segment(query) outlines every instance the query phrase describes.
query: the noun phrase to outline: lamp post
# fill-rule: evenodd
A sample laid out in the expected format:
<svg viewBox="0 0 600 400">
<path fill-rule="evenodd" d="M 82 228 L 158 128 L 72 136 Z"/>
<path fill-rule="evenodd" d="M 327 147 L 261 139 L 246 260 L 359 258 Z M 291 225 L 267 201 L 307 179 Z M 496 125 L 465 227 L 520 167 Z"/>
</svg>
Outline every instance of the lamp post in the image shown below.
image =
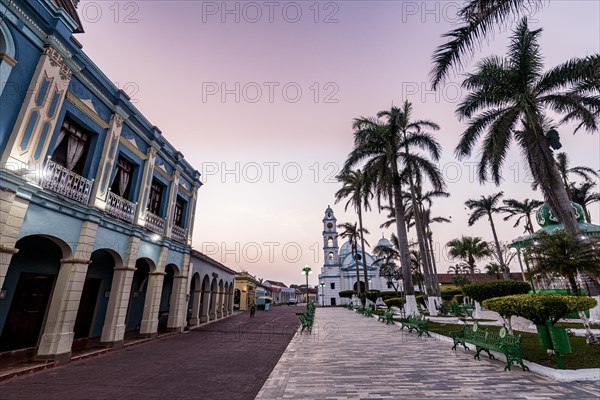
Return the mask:
<svg viewBox="0 0 600 400">
<path fill-rule="evenodd" d="M 321 289 L 322 305 L 324 308 L 324 289 L 325 283 L 323 282 L 320 283 Z"/>
<path fill-rule="evenodd" d="M 309 295 L 308 276 L 313 273 L 312 272 L 311 268 L 307 265 L 306 264 L 302 271 L 302 274 L 306 276 L 306 299 L 307 305 L 308 307 Z"/>
</svg>

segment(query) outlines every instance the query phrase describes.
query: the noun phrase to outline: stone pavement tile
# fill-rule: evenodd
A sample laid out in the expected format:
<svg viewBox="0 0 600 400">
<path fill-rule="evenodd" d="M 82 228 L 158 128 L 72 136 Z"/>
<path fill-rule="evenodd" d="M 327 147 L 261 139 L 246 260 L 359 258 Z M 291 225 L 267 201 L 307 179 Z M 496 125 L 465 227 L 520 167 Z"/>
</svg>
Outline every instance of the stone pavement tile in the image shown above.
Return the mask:
<svg viewBox="0 0 600 400">
<path fill-rule="evenodd" d="M 440 400 L 471 399 L 533 399 L 537 400 L 572 399 L 600 399 L 600 387 L 591 383 L 559 383 L 516 367 L 510 372 L 504 372 L 502 362 L 485 359 L 478 361 L 473 359 L 473 352 L 451 351 L 449 344 L 432 338 L 421 338 L 400 330 L 399 326 L 386 325 L 341 308 L 319 308 L 316 312 L 315 327 L 312 335 L 296 335 L 258 394 L 256 399 L 432 399 Z"/>
<path fill-rule="evenodd" d="M 182 334 L 75 362 L 30 375 L 19 377 L 0 383 L 0 399 L 41 399 L 45 400 L 110 399 L 159 399 L 163 400 L 184 399 L 248 400 L 255 397 L 298 328 L 299 320 L 295 313 L 299 308 L 283 306 L 274 308 L 268 312 L 257 312 L 256 318 L 249 318 L 248 313 L 242 313 L 210 324 L 186 334 Z"/>
</svg>

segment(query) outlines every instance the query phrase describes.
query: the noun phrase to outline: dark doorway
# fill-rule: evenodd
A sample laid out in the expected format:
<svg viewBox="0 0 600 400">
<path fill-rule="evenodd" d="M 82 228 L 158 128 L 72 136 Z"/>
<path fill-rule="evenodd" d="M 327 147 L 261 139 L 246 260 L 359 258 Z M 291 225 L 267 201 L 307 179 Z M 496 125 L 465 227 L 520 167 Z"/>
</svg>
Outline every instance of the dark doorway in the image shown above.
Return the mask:
<svg viewBox="0 0 600 400">
<path fill-rule="evenodd" d="M 87 337 L 90 335 L 91 328 L 94 317 L 100 287 L 102 280 L 100 279 L 89 278 L 85 280 L 74 328 L 74 338 L 77 339 Z"/>
<path fill-rule="evenodd" d="M 0 351 L 5 351 L 36 346 L 42 326 L 55 279 L 55 275 L 49 275 L 30 273 L 21 273 L 18 281 L 0 341 Z"/>
<path fill-rule="evenodd" d="M 336 298 L 331 298 L 331 303 L 330 301 L 331 306 L 336 306 Z"/>
<path fill-rule="evenodd" d="M 365 291 L 365 283 L 362 281 L 360 281 L 360 288 L 359 292 L 362 293 L 366 292 Z M 357 289 L 357 284 L 355 281 L 353 288 L 354 291 L 358 290 Z"/>
</svg>

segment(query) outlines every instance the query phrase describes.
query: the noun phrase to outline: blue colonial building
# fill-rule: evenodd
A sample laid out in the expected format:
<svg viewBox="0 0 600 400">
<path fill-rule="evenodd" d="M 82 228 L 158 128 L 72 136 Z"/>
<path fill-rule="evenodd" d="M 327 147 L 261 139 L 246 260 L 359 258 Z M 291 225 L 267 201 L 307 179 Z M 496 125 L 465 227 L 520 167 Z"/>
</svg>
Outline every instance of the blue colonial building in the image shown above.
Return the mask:
<svg viewBox="0 0 600 400">
<path fill-rule="evenodd" d="M 154 336 L 160 330 L 179 331 L 185 326 L 188 309 L 189 270 L 193 219 L 198 189 L 201 185 L 199 174 L 147 119 L 132 105 L 127 95 L 113 84 L 86 55 L 73 35 L 83 31 L 76 9 L 77 0 L 0 0 L 0 168 L 0 352 L 32 348 L 37 359 L 69 359 L 74 341 L 94 339 L 103 344 L 120 345 L 129 332 L 133 335 Z"/>
</svg>

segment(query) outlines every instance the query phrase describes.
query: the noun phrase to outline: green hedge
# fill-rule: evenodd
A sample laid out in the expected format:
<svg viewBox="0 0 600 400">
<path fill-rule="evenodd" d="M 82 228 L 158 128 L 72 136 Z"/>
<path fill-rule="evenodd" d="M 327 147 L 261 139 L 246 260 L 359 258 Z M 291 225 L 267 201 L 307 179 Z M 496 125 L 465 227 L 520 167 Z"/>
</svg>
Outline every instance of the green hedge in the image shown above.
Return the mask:
<svg viewBox="0 0 600 400">
<path fill-rule="evenodd" d="M 462 294 L 462 291 L 459 289 L 447 289 L 441 291 L 441 298 L 446 301 L 450 301 L 456 295 Z"/>
<path fill-rule="evenodd" d="M 561 318 L 572 312 L 585 311 L 596 306 L 596 300 L 588 297 L 547 294 L 521 294 L 488 299 L 483 302 L 483 306 L 488 309 L 495 311 L 505 318 L 515 316 L 520 316 L 532 321 L 536 324 L 543 324 L 549 320 L 554 324 Z"/>
<path fill-rule="evenodd" d="M 351 299 L 352 297 L 356 292 L 352 290 L 346 290 L 344 291 L 340 291 L 338 294 L 340 298 L 346 298 Z"/>
<path fill-rule="evenodd" d="M 513 295 L 526 294 L 530 291 L 530 287 L 529 283 L 518 281 L 497 281 L 495 282 L 487 282 L 470 284 L 463 286 L 462 292 L 463 294 L 480 303 L 488 299 Z"/>
<path fill-rule="evenodd" d="M 416 300 L 417 303 L 423 305 L 421 306 L 427 307 L 427 305 L 426 296 L 421 294 L 415 296 Z"/>
<path fill-rule="evenodd" d="M 399 292 L 393 291 L 384 291 L 380 292 L 380 295 L 384 301 L 387 299 L 399 297 Z"/>
<path fill-rule="evenodd" d="M 395 298 L 391 298 L 384 301 L 388 308 L 395 307 L 403 308 L 405 302 L 406 302 L 405 298 L 401 297 L 397 297 Z"/>
<path fill-rule="evenodd" d="M 370 290 L 366 292 L 366 298 L 373 302 L 374 302 L 381 296 L 379 290 Z"/>
</svg>

